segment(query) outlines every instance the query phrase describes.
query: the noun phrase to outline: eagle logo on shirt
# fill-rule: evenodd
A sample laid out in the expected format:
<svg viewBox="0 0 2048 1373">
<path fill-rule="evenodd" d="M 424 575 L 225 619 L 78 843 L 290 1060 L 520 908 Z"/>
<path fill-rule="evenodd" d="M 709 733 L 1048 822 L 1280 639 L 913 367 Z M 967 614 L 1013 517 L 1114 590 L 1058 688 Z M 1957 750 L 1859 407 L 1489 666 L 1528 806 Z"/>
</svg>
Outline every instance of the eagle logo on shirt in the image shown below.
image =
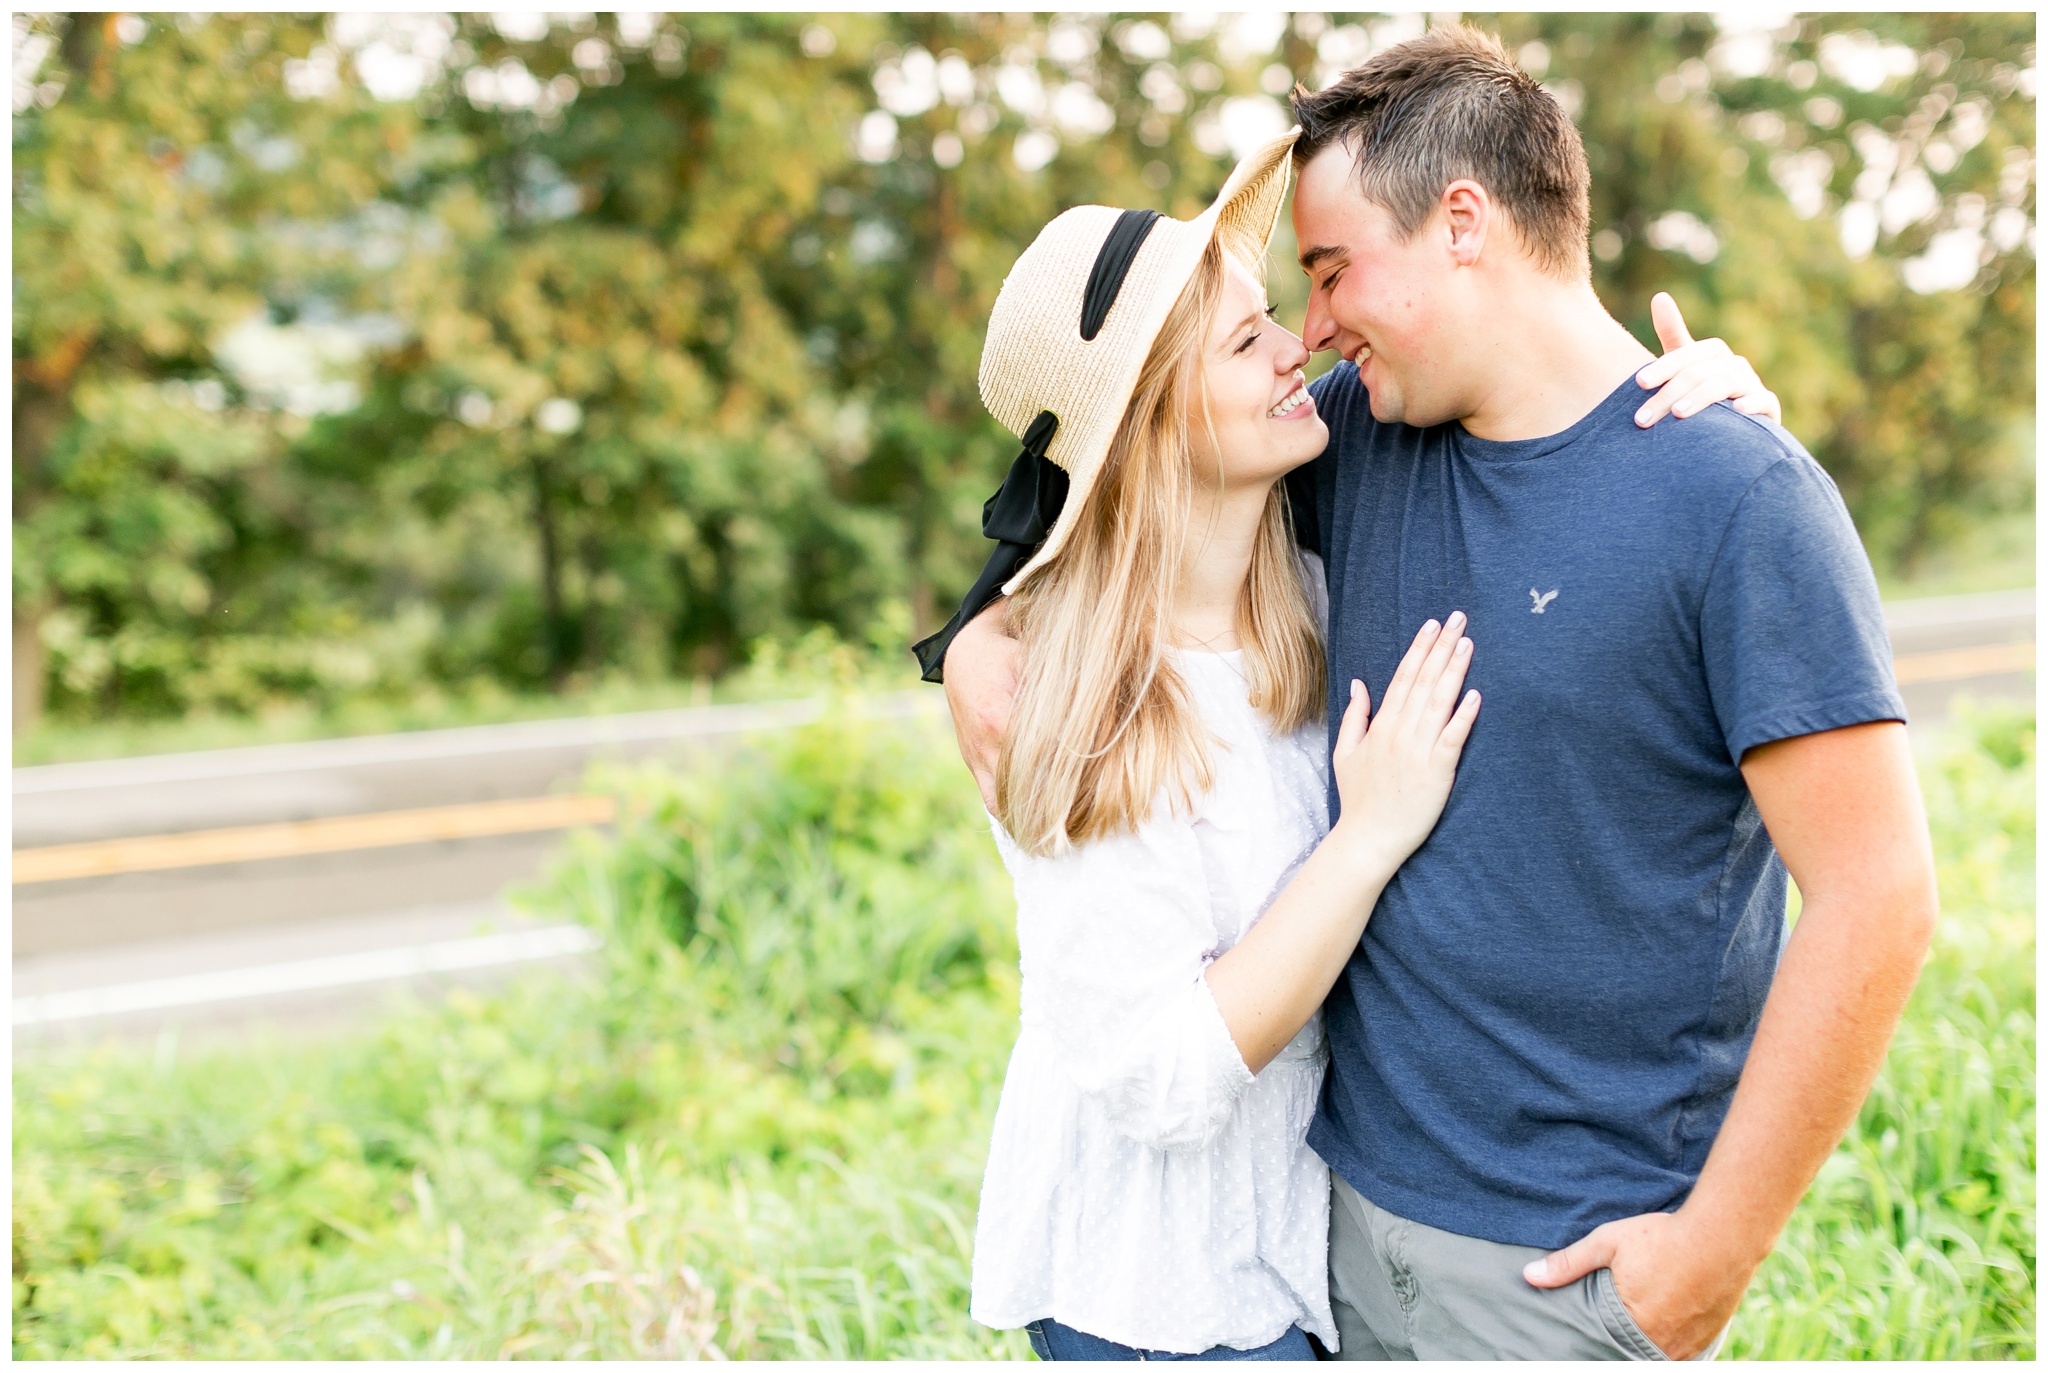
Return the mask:
<svg viewBox="0 0 2048 1373">
<path fill-rule="evenodd" d="M 1543 614 L 1548 604 L 1558 596 L 1559 590 L 1554 588 L 1547 593 L 1540 593 L 1536 588 L 1532 587 L 1530 593 L 1532 600 L 1532 614 Z"/>
</svg>

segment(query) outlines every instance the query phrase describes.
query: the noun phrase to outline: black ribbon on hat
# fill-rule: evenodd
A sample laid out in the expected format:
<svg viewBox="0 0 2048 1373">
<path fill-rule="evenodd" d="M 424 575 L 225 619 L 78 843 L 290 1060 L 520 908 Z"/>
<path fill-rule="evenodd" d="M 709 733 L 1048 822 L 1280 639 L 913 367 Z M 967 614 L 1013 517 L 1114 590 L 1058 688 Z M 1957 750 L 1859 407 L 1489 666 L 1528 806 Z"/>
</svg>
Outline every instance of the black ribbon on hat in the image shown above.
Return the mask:
<svg viewBox="0 0 2048 1373">
<path fill-rule="evenodd" d="M 983 534 L 998 544 L 956 613 L 941 630 L 912 646 L 925 682 L 942 682 L 944 656 L 956 634 L 1000 594 L 1000 588 L 1023 567 L 1056 523 L 1070 488 L 1067 473 L 1045 456 L 1059 420 L 1050 410 L 1041 412 L 1023 434 L 1023 447 L 1000 488 L 983 504 Z M 1098 252 L 1085 286 L 1080 326 L 1081 339 L 1091 341 L 1098 336 L 1144 241 L 1162 215 L 1156 210 L 1123 210 Z"/>
<path fill-rule="evenodd" d="M 982 533 L 998 544 L 958 610 L 942 629 L 913 646 L 925 682 L 942 682 L 944 655 L 954 636 L 1000 594 L 1001 587 L 1025 565 L 1056 522 L 1069 490 L 1069 476 L 1045 455 L 1059 422 L 1052 411 L 1042 411 L 1025 431 L 1022 448 L 1000 488 L 983 504 Z"/>
<path fill-rule="evenodd" d="M 1070 485 L 1067 473 L 1045 456 L 1059 420 L 1050 410 L 1041 412 L 1023 435 L 1023 447 L 1000 488 L 983 504 L 982 527 L 985 538 L 1033 547 L 1042 541 L 1057 520 Z"/>
<path fill-rule="evenodd" d="M 1080 334 L 1084 341 L 1092 341 L 1099 333 L 1141 246 L 1162 214 L 1155 210 L 1127 210 L 1122 212 L 1099 251 L 1085 288 Z"/>
</svg>

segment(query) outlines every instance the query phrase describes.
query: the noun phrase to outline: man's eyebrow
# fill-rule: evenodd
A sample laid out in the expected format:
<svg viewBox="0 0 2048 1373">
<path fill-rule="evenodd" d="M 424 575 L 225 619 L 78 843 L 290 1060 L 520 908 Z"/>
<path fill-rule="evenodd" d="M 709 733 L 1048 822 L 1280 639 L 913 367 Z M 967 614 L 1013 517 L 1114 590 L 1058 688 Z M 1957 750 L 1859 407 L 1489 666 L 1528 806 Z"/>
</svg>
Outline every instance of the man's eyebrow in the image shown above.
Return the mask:
<svg viewBox="0 0 2048 1373">
<path fill-rule="evenodd" d="M 1333 245 L 1323 245 L 1310 248 L 1299 256 L 1299 262 L 1304 272 L 1311 272 L 1316 267 L 1329 259 L 1343 256 L 1345 251 L 1342 247 Z"/>
</svg>

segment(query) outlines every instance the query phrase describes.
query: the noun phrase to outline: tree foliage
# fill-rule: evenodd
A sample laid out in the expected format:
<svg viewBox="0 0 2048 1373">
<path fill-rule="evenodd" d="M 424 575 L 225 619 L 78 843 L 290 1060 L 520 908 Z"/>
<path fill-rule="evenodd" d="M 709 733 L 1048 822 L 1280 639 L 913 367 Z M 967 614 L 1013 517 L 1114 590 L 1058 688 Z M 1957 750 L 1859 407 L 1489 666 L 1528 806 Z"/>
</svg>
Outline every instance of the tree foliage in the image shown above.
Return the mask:
<svg viewBox="0 0 2048 1373">
<path fill-rule="evenodd" d="M 1317 85 L 1423 22 L 1371 16 L 685 15 L 92 15 L 15 17 L 15 701 L 77 717 L 162 714 L 493 681 L 554 687 L 597 674 L 718 673 L 752 641 L 816 624 L 858 634 L 882 618 L 929 627 L 979 567 L 978 508 L 1011 455 L 973 385 L 982 325 L 1011 260 L 1046 218 L 1084 201 L 1197 212 L 1241 149 L 1285 125 L 1279 96 L 1295 79 Z M 1786 398 L 1789 422 L 1840 481 L 1880 563 L 1910 562 L 1981 512 L 2030 500 L 2033 261 L 2033 22 L 2013 15 L 1832 15 L 1750 30 L 1691 16 L 1484 16 L 1567 103 L 1586 133 L 1595 176 L 1596 285 L 1646 339 L 1649 294 L 1674 289 L 1698 332 L 1725 334 Z M 1284 233 L 1270 273 L 1277 303 L 1298 313 L 1301 289 Z"/>
</svg>

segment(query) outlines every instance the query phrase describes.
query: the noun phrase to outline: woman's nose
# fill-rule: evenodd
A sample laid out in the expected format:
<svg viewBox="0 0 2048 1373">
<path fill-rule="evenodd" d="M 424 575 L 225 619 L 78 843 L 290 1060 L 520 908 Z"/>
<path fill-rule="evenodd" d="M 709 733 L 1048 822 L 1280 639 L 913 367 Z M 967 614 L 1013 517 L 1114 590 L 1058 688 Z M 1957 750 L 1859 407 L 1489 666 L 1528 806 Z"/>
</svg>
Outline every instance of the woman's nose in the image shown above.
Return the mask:
<svg viewBox="0 0 2048 1373">
<path fill-rule="evenodd" d="M 1299 336 L 1283 328 L 1279 331 L 1285 336 L 1276 352 L 1275 367 L 1277 374 L 1284 375 L 1300 369 L 1309 361 L 1312 355 Z"/>
</svg>

